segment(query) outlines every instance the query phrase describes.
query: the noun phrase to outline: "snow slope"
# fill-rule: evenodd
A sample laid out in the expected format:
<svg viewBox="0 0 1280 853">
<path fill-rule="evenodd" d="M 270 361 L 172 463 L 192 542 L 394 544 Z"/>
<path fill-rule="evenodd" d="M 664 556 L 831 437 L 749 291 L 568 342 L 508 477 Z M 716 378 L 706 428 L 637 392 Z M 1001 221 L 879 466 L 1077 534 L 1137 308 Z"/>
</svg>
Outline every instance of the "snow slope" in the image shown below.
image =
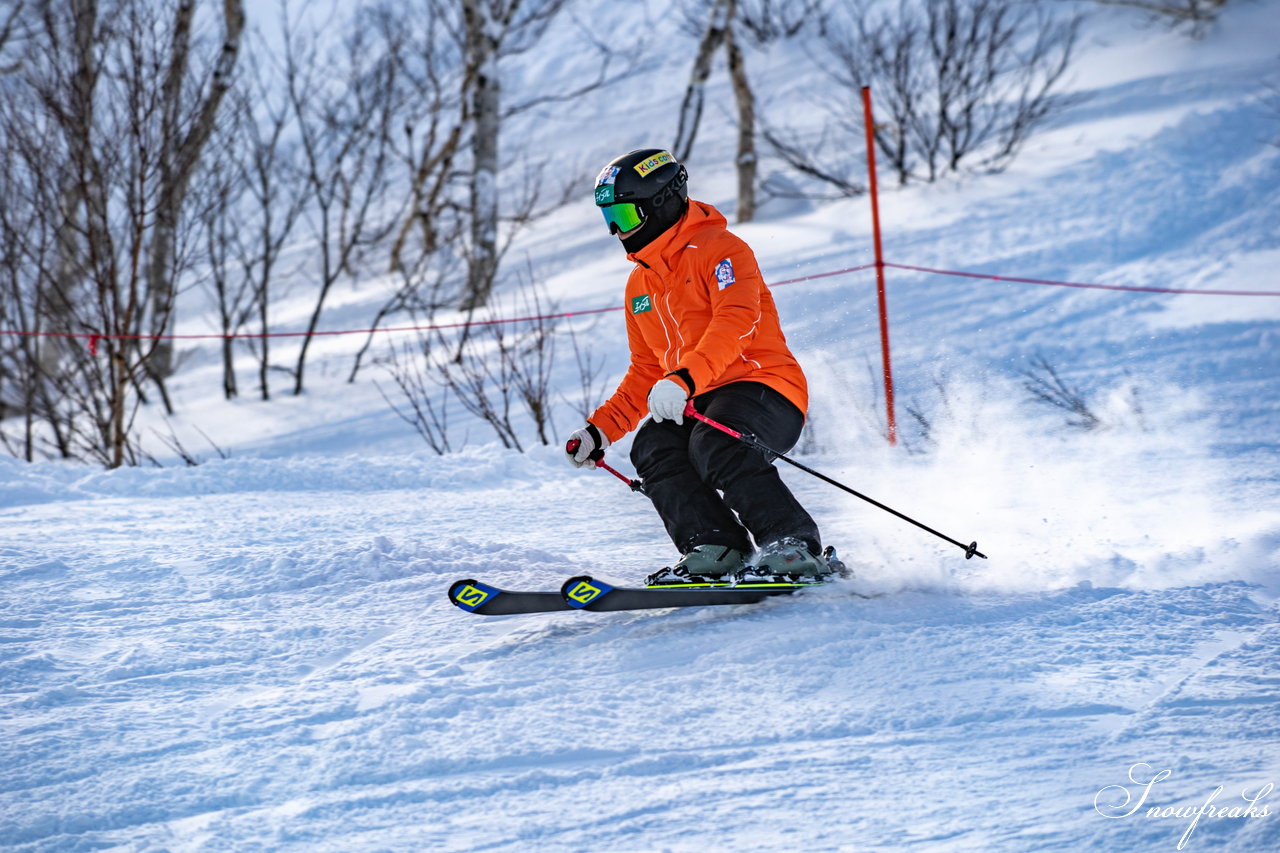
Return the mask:
<svg viewBox="0 0 1280 853">
<path fill-rule="evenodd" d="M 1038 849 L 1168 849 L 1186 821 L 1101 818 L 1092 798 L 1140 761 L 1175 771 L 1152 802 L 1197 805 L 1219 784 L 1232 796 L 1275 777 L 1277 611 L 1269 593 L 1237 580 L 1153 589 L 1089 584 L 1022 592 L 970 591 L 961 580 L 861 600 L 842 587 L 734 610 L 473 618 L 449 606 L 442 592 L 455 577 L 480 575 L 509 586 L 545 584 L 616 552 L 620 578 L 643 566 L 657 534 L 604 477 L 575 484 L 575 497 L 600 508 L 597 540 L 567 551 L 561 538 L 566 481 L 552 450 L 504 459 L 450 458 L 416 481 L 391 461 L 349 460 L 204 465 L 184 494 L 160 481 L 6 510 L 6 533 L 40 530 L 4 549 L 4 817 L 0 833 L 9 849 L 605 850 Z M 1192 849 L 1266 850 L 1279 838 L 1273 818 L 1205 821 Z M 448 499 L 428 508 L 430 491 L 448 483 Z M 495 486 L 476 484 L 477 464 Z M 797 482 L 807 501 L 821 494 Z"/>
<path fill-rule="evenodd" d="M 603 474 L 569 470 L 553 446 L 504 451 L 473 426 L 463 450 L 438 458 L 385 405 L 370 373 L 354 386 L 343 381 L 358 338 L 320 341 L 310 394 L 267 403 L 218 400 L 214 348 L 196 349 L 174 390 L 184 413 L 170 427 L 196 449 L 196 424 L 230 455 L 197 466 L 105 472 L 61 464 L 0 460 L 0 850 L 586 850 L 1280 850 L 1280 656 L 1280 298 L 1158 295 L 1063 289 L 890 272 L 890 302 L 904 446 L 889 448 L 881 436 L 873 282 L 867 273 L 784 286 L 775 292 L 790 339 L 811 376 L 815 402 L 803 460 L 991 555 L 980 562 L 788 467 L 785 476 L 857 573 L 854 581 L 746 608 L 485 618 L 460 613 L 443 596 L 452 579 L 479 576 L 504 587 L 548 587 L 580 571 L 633 580 L 671 557 L 646 502 Z M 1279 117 L 1266 109 L 1268 82 L 1280 83 L 1274 3 L 1229 7 L 1223 25 L 1198 44 L 1112 15 L 1093 27 L 1074 87 L 1089 95 L 1006 172 L 887 192 L 882 202 L 890 261 L 1040 278 L 1209 289 L 1280 290 Z M 743 232 L 775 282 L 868 261 L 866 200 L 808 207 L 769 206 Z M 513 249 L 565 309 L 612 303 L 627 265 L 586 205 L 557 212 Z M 1069 429 L 1064 413 L 1029 401 L 1020 373 L 1041 353 L 1087 394 L 1103 428 Z M 727 135 L 705 132 L 692 165 L 695 195 L 732 207 Z M 617 314 L 584 321 L 615 380 L 624 365 Z M 326 316 L 329 329 L 358 325 L 378 296 L 366 282 Z M 619 131 L 581 144 L 583 164 L 604 148 L 643 144 Z M 577 425 L 567 403 L 555 413 L 561 432 Z"/>
</svg>

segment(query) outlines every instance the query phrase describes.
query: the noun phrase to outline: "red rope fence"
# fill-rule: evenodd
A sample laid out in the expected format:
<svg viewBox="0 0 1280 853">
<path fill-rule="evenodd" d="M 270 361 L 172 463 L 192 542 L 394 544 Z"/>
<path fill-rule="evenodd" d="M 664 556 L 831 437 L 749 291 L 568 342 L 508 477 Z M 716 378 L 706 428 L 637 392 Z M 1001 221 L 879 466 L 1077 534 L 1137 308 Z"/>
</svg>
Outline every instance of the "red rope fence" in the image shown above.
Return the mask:
<svg viewBox="0 0 1280 853">
<path fill-rule="evenodd" d="M 624 310 L 622 305 L 546 314 L 477 320 L 471 319 L 451 323 L 354 329 L 256 333 L 150 334 L 117 334 L 32 331 L 0 328 L 0 336 L 37 337 L 86 340 L 90 352 L 96 354 L 99 341 L 105 340 L 218 340 L 315 337 L 432 331 L 588 316 Z M 1076 288 L 1163 294 L 1229 296 L 1234 297 L 1280 297 L 1280 291 L 1253 291 L 1214 289 L 1194 289 L 1073 282 L 940 269 L 920 266 L 884 262 L 883 267 L 930 274 L 993 281 Z M 876 268 L 877 264 L 870 263 L 773 282 L 772 287 L 794 284 L 854 273 Z"/>
<path fill-rule="evenodd" d="M 885 262 L 885 266 L 897 269 L 941 275 L 998 281 L 1077 288 L 1169 294 L 1232 296 L 1263 296 L 1280 297 L 1280 291 L 1253 291 L 1151 287 L 1131 285 L 1111 285 L 1062 281 L 947 270 Z"/>
</svg>

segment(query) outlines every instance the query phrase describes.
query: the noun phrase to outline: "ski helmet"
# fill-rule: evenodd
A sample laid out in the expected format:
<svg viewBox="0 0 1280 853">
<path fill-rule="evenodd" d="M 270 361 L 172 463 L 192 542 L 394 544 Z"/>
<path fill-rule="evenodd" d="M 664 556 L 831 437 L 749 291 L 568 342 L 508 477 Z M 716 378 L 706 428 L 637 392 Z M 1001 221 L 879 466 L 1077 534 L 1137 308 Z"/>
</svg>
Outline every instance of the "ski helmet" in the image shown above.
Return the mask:
<svg viewBox="0 0 1280 853">
<path fill-rule="evenodd" d="M 595 202 L 600 207 L 611 234 L 633 232 L 622 239 L 627 253 L 639 251 L 677 222 L 684 214 L 688 204 L 687 171 L 668 150 L 649 148 L 636 150 L 614 159 L 600 172 L 595 185 Z"/>
</svg>

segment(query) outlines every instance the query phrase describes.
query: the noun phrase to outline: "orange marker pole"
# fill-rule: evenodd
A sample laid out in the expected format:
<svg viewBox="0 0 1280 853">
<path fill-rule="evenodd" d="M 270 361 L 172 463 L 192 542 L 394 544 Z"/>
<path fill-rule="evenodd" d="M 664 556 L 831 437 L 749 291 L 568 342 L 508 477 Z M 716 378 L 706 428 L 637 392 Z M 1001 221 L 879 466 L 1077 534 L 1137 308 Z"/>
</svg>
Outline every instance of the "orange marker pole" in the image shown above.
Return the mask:
<svg viewBox="0 0 1280 853">
<path fill-rule="evenodd" d="M 865 86 L 861 89 L 864 111 L 864 121 L 866 132 L 867 160 L 868 165 L 877 287 L 887 419 L 887 434 L 890 445 L 896 445 L 896 425 L 887 311 L 885 275 L 878 204 L 878 196 L 875 157 L 874 126 L 870 87 Z"/>
</svg>

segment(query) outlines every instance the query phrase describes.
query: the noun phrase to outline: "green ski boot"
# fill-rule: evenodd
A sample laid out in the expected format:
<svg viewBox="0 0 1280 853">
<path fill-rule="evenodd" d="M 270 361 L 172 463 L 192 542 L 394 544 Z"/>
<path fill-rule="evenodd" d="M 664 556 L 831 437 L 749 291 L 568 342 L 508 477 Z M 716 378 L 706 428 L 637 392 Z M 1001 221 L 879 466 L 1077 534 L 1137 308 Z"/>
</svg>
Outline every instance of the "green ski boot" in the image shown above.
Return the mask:
<svg viewBox="0 0 1280 853">
<path fill-rule="evenodd" d="M 821 556 L 813 554 L 804 542 L 796 538 L 789 537 L 762 546 L 756 557 L 754 565 L 749 571 L 751 575 L 804 582 L 824 580 L 837 573 L 837 568 L 829 563 L 826 552 Z M 835 551 L 828 549 L 833 558 Z"/>
<path fill-rule="evenodd" d="M 675 584 L 714 583 L 729 583 L 745 568 L 745 554 L 731 547 L 719 545 L 699 545 L 684 555 L 674 568 L 665 568 L 645 579 L 648 586 Z"/>
</svg>

